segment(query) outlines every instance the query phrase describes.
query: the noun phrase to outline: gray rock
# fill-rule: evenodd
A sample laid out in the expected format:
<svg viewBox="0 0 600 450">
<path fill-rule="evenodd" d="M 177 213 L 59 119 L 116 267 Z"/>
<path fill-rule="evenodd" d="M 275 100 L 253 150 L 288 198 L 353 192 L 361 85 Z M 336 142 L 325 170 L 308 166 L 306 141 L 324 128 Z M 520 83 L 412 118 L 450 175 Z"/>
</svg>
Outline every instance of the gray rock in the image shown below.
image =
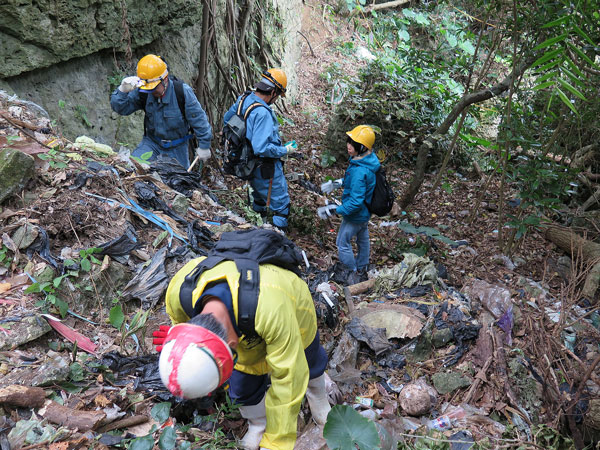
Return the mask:
<svg viewBox="0 0 600 450">
<path fill-rule="evenodd" d="M 60 354 L 50 350 L 48 353 L 47 358 L 39 368 L 36 374 L 31 381 L 31 386 L 42 386 L 59 383 L 67 380 L 70 373 L 69 363 L 68 359 L 64 357 Z"/>
<path fill-rule="evenodd" d="M 34 161 L 32 157 L 16 150 L 7 148 L 0 151 L 0 203 L 19 191 L 23 189 L 27 182 L 34 175 Z"/>
<path fill-rule="evenodd" d="M 37 237 L 39 233 L 38 227 L 27 222 L 26 224 L 18 228 L 13 235 L 12 239 L 20 250 L 25 249 L 30 246 Z"/>
<path fill-rule="evenodd" d="M 183 195 L 178 193 L 175 197 L 172 202 L 172 208 L 178 215 L 184 216 L 187 212 L 190 205 L 190 201 L 187 197 Z"/>
<path fill-rule="evenodd" d="M 449 328 L 442 329 L 434 329 L 432 337 L 432 343 L 435 348 L 439 348 L 444 346 L 453 339 L 453 331 Z"/>
<path fill-rule="evenodd" d="M 2 326 L 8 330 L 8 334 L 4 333 L 0 333 L 0 351 L 9 350 L 17 347 L 23 344 L 34 340 L 49 332 L 51 328 L 43 317 L 36 315 L 16 317 L 14 321 L 6 319 Z"/>
<path fill-rule="evenodd" d="M 460 374 L 455 372 L 451 372 L 443 373 L 438 372 L 432 376 L 432 380 L 435 388 L 441 395 L 451 392 L 455 391 L 457 389 L 471 385 L 471 380 L 469 378 L 465 377 Z"/>
</svg>

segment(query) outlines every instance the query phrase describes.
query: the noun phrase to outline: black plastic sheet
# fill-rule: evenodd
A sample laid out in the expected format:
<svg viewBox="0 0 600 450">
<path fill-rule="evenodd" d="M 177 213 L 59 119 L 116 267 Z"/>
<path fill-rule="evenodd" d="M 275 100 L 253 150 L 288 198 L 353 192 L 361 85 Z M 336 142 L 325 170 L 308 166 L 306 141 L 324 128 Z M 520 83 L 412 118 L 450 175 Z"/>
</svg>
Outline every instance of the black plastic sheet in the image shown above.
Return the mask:
<svg viewBox="0 0 600 450">
<path fill-rule="evenodd" d="M 49 238 L 47 233 L 43 227 L 38 226 L 39 232 L 37 237 L 34 241 L 26 250 L 27 256 L 31 259 L 34 253 L 38 253 L 40 257 L 50 264 L 56 269 L 60 268 L 59 267 L 59 262 L 51 255 L 50 251 L 49 242 Z"/>
<path fill-rule="evenodd" d="M 347 324 L 346 329 L 354 339 L 355 339 L 366 344 L 378 355 L 389 349 L 394 345 L 387 340 L 385 328 L 381 328 L 375 329 L 368 326 L 359 319 L 355 317 Z"/>
<path fill-rule="evenodd" d="M 155 253 L 151 260 L 150 264 L 144 263 L 140 264 L 138 271 L 125 287 L 122 292 L 124 299 L 139 299 L 142 303 L 142 308 L 147 309 L 154 307 L 165 291 L 169 282 L 169 277 L 166 272 L 165 261 L 169 256 L 167 247 L 163 247 Z"/>
<path fill-rule="evenodd" d="M 178 161 L 173 158 L 159 156 L 151 165 L 151 169 L 156 171 L 160 176 L 164 183 L 187 197 L 191 197 L 194 190 L 201 190 L 208 193 L 208 188 L 201 181 L 201 175 L 194 171 L 188 172 Z"/>
<path fill-rule="evenodd" d="M 124 234 L 110 241 L 104 243 L 97 246 L 97 248 L 102 249 L 96 254 L 101 255 L 108 255 L 118 262 L 124 264 L 128 261 L 126 257 L 132 251 L 141 246 L 137 239 L 137 235 L 135 229 L 129 224 Z"/>
<path fill-rule="evenodd" d="M 152 183 L 141 182 L 139 181 L 134 183 L 134 188 L 139 203 L 143 208 L 153 210 L 161 211 L 181 224 L 187 224 L 186 220 L 174 212 L 159 196 L 160 189 Z"/>
<path fill-rule="evenodd" d="M 193 251 L 198 254 L 202 256 L 206 256 L 208 252 L 204 249 L 199 247 L 199 243 L 200 244 L 207 249 L 213 248 L 215 244 L 213 238 L 213 234 L 207 227 L 199 225 L 197 220 L 187 224 L 187 235 L 190 246 Z"/>
</svg>

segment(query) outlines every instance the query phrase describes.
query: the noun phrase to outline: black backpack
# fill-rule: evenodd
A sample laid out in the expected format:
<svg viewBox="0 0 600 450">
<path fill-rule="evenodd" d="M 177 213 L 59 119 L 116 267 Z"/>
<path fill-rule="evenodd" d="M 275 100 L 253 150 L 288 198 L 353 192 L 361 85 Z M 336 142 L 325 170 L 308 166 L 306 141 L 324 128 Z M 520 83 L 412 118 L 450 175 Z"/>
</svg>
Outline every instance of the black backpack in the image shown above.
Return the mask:
<svg viewBox="0 0 600 450">
<path fill-rule="evenodd" d="M 393 206 L 395 198 L 393 191 L 389 185 L 386 178 L 385 171 L 381 166 L 380 169 L 375 174 L 375 185 L 370 205 L 368 202 L 366 205 L 370 213 L 374 214 L 381 217 L 387 215 L 391 210 Z"/>
<path fill-rule="evenodd" d="M 258 338 L 255 329 L 255 317 L 259 293 L 260 280 L 259 265 L 264 264 L 273 264 L 293 272 L 297 275 L 301 273 L 299 267 L 302 263 L 302 257 L 295 244 L 284 236 L 272 230 L 260 229 L 224 232 L 220 239 L 210 251 L 205 259 L 197 265 L 191 273 L 186 276 L 179 293 L 180 305 L 190 318 L 200 313 L 193 306 L 192 294 L 202 273 L 207 270 L 226 260 L 234 261 L 240 274 L 238 297 L 238 328 L 245 336 L 248 342 Z"/>
<path fill-rule="evenodd" d="M 226 174 L 233 175 L 243 180 L 250 179 L 258 161 L 254 154 L 250 141 L 246 137 L 246 122 L 247 118 L 252 111 L 258 107 L 267 107 L 259 102 L 252 103 L 242 114 L 243 104 L 252 91 L 246 91 L 240 98 L 236 113 L 224 124 L 222 135 L 222 143 L 224 150 L 224 163 L 223 168 Z"/>
</svg>

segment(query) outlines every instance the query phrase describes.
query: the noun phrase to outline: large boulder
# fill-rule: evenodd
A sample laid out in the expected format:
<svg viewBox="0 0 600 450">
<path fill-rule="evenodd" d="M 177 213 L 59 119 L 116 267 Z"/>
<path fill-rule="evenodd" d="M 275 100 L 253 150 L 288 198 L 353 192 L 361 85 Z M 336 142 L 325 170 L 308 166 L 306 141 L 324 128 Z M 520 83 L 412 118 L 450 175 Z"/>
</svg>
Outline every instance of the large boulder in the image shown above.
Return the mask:
<svg viewBox="0 0 600 450">
<path fill-rule="evenodd" d="M 4 64 L 0 64 L 0 78 L 5 78 L 79 57 L 88 56 L 101 50 L 110 49 L 124 50 L 128 47 L 133 48 L 148 44 L 172 30 L 178 30 L 196 23 L 201 20 L 201 2 L 193 0 L 171 0 L 167 2 L 124 0 L 120 2 L 105 0 L 77 0 L 57 2 L 50 0 L 7 0 L 0 3 L 0 54 L 4 55 Z"/>
<path fill-rule="evenodd" d="M 0 150 L 0 203 L 19 191 L 23 189 L 27 182 L 34 175 L 34 161 L 32 157 L 19 151 L 7 148 Z"/>
</svg>

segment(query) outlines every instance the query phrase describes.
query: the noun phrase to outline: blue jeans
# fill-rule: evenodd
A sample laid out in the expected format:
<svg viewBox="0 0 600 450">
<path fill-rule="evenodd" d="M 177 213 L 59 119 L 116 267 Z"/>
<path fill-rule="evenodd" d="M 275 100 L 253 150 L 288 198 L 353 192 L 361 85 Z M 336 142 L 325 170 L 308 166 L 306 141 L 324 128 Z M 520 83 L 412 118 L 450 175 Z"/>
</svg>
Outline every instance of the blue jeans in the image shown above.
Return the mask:
<svg viewBox="0 0 600 450">
<path fill-rule="evenodd" d="M 338 232 L 336 243 L 338 250 L 338 257 L 341 263 L 351 270 L 361 270 L 367 267 L 369 263 L 370 251 L 370 245 L 368 227 L 368 222 L 353 223 L 342 219 L 342 223 Z M 356 237 L 358 253 L 355 259 L 352 247 L 352 239 Z"/>
<path fill-rule="evenodd" d="M 189 146 L 189 141 L 186 141 L 178 146 L 165 149 L 149 137 L 144 136 L 138 146 L 131 154 L 131 156 L 141 158 L 142 155 L 148 152 L 152 152 L 152 156 L 146 161 L 150 162 L 154 161 L 160 155 L 174 158 L 186 169 L 190 166 L 188 150 Z"/>
<path fill-rule="evenodd" d="M 234 369 L 233 373 L 229 380 L 229 395 L 232 400 L 241 405 L 245 405 L 249 406 L 258 404 L 264 396 L 270 383 L 269 375 L 251 375 Z M 309 369 L 309 379 L 314 379 L 324 374 L 328 360 L 327 355 L 324 349 L 320 344 L 319 332 L 317 331 L 315 338 L 312 342 L 305 350 L 305 354 Z"/>
</svg>

